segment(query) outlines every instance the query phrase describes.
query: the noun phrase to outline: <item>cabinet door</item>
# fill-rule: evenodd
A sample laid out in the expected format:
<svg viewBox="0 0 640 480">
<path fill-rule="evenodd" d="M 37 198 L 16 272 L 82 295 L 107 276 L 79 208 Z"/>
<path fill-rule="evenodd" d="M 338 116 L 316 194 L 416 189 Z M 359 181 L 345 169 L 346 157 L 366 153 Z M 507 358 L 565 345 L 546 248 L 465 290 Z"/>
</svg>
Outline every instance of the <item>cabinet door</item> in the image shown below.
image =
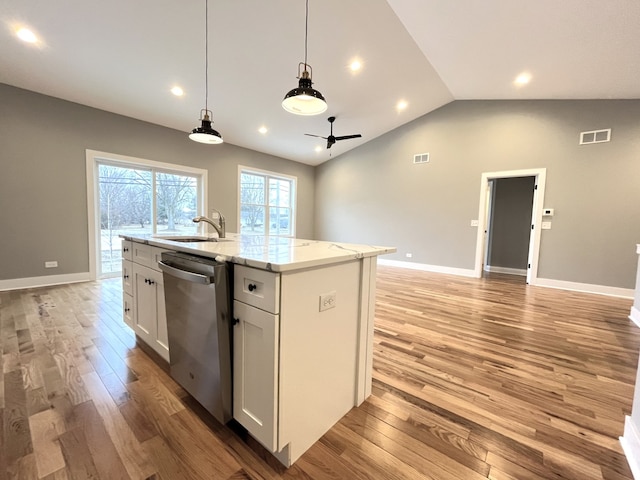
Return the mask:
<svg viewBox="0 0 640 480">
<path fill-rule="evenodd" d="M 277 451 L 277 413 L 279 330 L 279 316 L 234 300 L 234 318 L 238 321 L 234 328 L 234 380 L 233 416 L 241 424 L 259 441 L 272 452 Z"/>
<path fill-rule="evenodd" d="M 156 334 L 156 289 L 155 280 L 153 276 L 156 272 L 146 267 L 133 263 L 133 282 L 135 302 L 135 311 L 133 317 L 135 333 L 146 343 L 154 349 Z"/>
<path fill-rule="evenodd" d="M 154 270 L 150 277 L 155 283 L 156 291 L 155 295 L 156 315 L 156 334 L 153 347 L 166 361 L 169 361 L 168 333 L 167 326 L 167 322 L 165 304 L 164 288 L 163 273 Z"/>
</svg>

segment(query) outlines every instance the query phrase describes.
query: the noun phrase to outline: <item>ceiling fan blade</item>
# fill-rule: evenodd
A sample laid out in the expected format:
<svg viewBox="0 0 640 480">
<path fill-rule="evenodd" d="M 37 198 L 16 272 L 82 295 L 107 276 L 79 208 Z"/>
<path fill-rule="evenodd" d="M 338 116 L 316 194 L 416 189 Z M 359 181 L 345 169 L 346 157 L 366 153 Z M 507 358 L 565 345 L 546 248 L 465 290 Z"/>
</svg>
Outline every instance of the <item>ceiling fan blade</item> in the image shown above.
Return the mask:
<svg viewBox="0 0 640 480">
<path fill-rule="evenodd" d="M 357 138 L 361 138 L 363 136 L 360 134 L 353 134 L 355 135 L 350 135 L 335 137 L 336 142 L 337 141 L 341 140 Z"/>
<path fill-rule="evenodd" d="M 327 139 L 327 137 L 320 136 L 318 135 L 309 134 L 305 134 L 303 135 L 309 136 L 325 139 Z"/>
</svg>

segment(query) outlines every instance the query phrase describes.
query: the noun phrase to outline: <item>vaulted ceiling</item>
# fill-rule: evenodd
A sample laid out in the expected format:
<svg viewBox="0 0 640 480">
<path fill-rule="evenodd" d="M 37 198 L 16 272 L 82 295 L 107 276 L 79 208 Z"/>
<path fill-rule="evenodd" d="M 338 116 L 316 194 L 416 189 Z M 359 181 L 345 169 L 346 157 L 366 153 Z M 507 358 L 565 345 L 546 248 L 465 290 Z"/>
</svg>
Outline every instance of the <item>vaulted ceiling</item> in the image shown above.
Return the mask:
<svg viewBox="0 0 640 480">
<path fill-rule="evenodd" d="M 309 0 L 308 63 L 312 66 L 314 85 L 327 98 L 328 111 L 316 117 L 299 117 L 283 111 L 280 103 L 285 93 L 297 85 L 298 63 L 304 61 L 305 0 L 209 0 L 209 106 L 213 113 L 214 127 L 232 144 L 315 166 L 334 157 L 457 99 L 640 99 L 640 3 L 636 0 L 538 0 L 529 2 L 508 0 Z M 200 110 L 205 107 L 205 0 L 113 0 L 101 2 L 82 0 L 1 0 L 0 5 L 0 82 L 168 127 L 187 132 L 199 125 Z M 334 135 L 361 133 L 363 138 L 339 142 L 328 152 L 323 141 L 303 134 L 328 135 L 330 115 L 335 116 Z M 14 34 L 21 25 L 29 28 L 40 38 L 34 45 L 21 42 Z M 532 79 L 524 86 L 513 82 L 523 72 Z M 186 92 L 180 98 L 169 93 L 172 86 L 179 86 Z M 358 72 L 350 69 L 354 59 L 362 63 Z M 406 101 L 406 109 L 397 109 L 399 101 Z"/>
</svg>

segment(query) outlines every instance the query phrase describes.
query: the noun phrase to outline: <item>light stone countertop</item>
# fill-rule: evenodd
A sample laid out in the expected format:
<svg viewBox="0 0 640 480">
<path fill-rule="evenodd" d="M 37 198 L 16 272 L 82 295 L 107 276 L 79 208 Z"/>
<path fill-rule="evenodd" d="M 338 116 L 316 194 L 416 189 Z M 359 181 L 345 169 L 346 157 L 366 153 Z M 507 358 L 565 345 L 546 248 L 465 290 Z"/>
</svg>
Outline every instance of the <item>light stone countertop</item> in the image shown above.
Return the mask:
<svg viewBox="0 0 640 480">
<path fill-rule="evenodd" d="M 174 241 L 170 238 L 180 238 L 180 235 L 121 235 L 122 238 L 176 251 L 207 257 L 276 272 L 282 272 L 314 267 L 396 252 L 396 247 L 389 247 L 310 240 L 272 236 L 262 236 L 227 233 L 226 238 L 216 242 L 190 242 Z M 190 238 L 199 236 L 195 235 L 184 235 Z"/>
</svg>

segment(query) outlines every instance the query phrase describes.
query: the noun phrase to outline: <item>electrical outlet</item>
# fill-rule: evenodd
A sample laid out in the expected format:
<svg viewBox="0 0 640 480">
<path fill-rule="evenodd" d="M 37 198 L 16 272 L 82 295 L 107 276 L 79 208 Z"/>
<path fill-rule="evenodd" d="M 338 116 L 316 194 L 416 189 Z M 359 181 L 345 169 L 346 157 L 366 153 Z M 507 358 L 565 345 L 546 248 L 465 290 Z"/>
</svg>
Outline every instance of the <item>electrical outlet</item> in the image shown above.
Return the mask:
<svg viewBox="0 0 640 480">
<path fill-rule="evenodd" d="M 54 268 L 58 267 L 58 262 L 56 261 L 46 261 L 45 264 L 45 268 Z"/>
<path fill-rule="evenodd" d="M 477 220 L 471 220 L 471 224 L 469 224 L 473 227 L 475 227 L 479 226 L 479 221 Z"/>
<path fill-rule="evenodd" d="M 547 230 L 551 229 L 552 222 L 542 222 L 541 225 L 541 229 L 543 229 Z"/>
<path fill-rule="evenodd" d="M 412 258 L 412 253 L 406 253 L 406 258 Z"/>
<path fill-rule="evenodd" d="M 333 291 L 328 293 L 320 295 L 319 300 L 319 310 L 320 312 L 336 307 L 336 293 L 337 292 Z"/>
</svg>

